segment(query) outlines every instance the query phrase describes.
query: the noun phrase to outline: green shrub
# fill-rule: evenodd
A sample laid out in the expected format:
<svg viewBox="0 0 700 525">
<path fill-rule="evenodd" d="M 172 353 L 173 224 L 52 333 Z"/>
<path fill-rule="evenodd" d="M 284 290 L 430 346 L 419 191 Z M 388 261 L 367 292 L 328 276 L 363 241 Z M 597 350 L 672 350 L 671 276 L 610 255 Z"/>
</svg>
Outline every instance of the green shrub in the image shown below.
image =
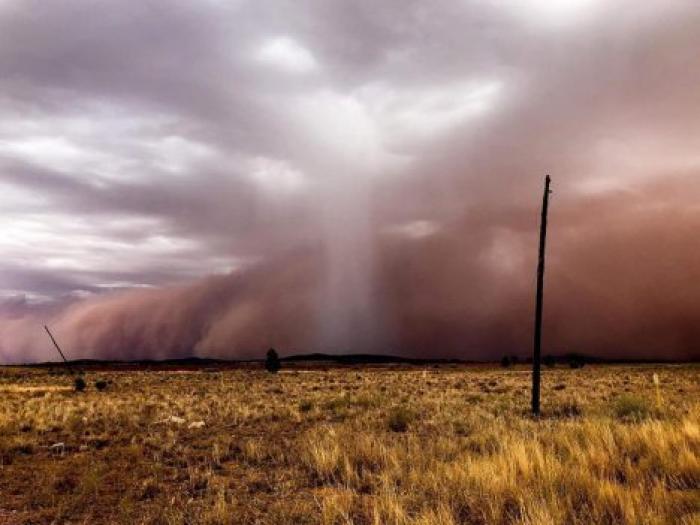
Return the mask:
<svg viewBox="0 0 700 525">
<path fill-rule="evenodd" d="M 106 389 L 108 385 L 108 383 L 104 380 L 97 380 L 95 383 L 95 387 L 98 391 L 102 391 Z"/>
<path fill-rule="evenodd" d="M 352 402 L 349 396 L 342 394 L 341 396 L 330 399 L 325 401 L 323 405 L 327 410 L 335 411 L 349 408 Z"/>
<path fill-rule="evenodd" d="M 323 407 L 331 412 L 333 419 L 337 421 L 341 421 L 347 418 L 350 412 L 352 402 L 350 397 L 346 395 L 341 395 L 341 396 L 328 400 L 323 403 Z"/>
<path fill-rule="evenodd" d="M 415 418 L 415 414 L 405 406 L 401 406 L 394 408 L 390 411 L 387 422 L 389 429 L 393 432 L 397 432 L 401 433 L 407 431 L 410 424 Z"/>
<path fill-rule="evenodd" d="M 307 400 L 302 400 L 299 404 L 299 410 L 302 412 L 307 412 L 311 411 L 313 407 L 313 403 L 311 401 Z"/>
<path fill-rule="evenodd" d="M 617 418 L 626 421 L 639 421 L 647 418 L 652 415 L 652 411 L 649 401 L 640 397 L 629 395 L 622 395 L 615 400 L 614 407 L 614 413 Z"/>
</svg>

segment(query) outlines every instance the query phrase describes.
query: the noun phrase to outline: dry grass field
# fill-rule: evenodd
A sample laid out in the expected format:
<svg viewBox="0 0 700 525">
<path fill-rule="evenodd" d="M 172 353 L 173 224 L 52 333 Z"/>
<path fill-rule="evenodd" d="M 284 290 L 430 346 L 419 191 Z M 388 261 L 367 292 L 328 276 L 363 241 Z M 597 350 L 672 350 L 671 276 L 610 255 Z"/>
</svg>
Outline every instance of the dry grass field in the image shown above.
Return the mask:
<svg viewBox="0 0 700 525">
<path fill-rule="evenodd" d="M 284 370 L 276 375 L 257 370 L 135 372 L 86 372 L 86 392 L 73 392 L 73 378 L 39 369 L 3 368 L 0 378 L 0 524 L 86 523 L 221 524 L 234 523 L 307 524 L 687 524 L 700 524 L 700 367 L 648 365 L 545 369 L 543 377 L 543 417 L 537 422 L 528 417 L 529 375 L 524 367 L 393 367 Z M 98 378 L 110 382 L 103 392 L 94 387 Z M 658 373 L 658 390 L 651 378 Z"/>
</svg>

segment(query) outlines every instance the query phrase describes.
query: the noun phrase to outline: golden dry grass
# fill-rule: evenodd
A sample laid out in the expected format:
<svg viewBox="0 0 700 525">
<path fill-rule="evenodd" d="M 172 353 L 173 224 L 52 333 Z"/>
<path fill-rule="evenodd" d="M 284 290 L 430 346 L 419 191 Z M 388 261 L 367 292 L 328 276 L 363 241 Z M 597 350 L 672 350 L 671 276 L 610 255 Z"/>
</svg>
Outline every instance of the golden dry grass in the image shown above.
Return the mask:
<svg viewBox="0 0 700 525">
<path fill-rule="evenodd" d="M 71 392 L 72 377 L 16 367 L 0 370 L 0 524 L 42 523 L 373 524 L 696 524 L 700 523 L 700 368 L 692 366 L 598 366 L 575 370 L 560 368 L 544 371 L 542 419 L 536 422 L 527 415 L 529 376 L 524 368 L 457 367 L 285 370 L 275 376 L 254 369 L 213 372 L 87 372 L 88 390 L 82 393 Z M 99 393 L 93 384 L 98 377 L 112 381 L 107 390 Z M 659 398 L 652 379 L 655 372 L 659 378 Z"/>
</svg>

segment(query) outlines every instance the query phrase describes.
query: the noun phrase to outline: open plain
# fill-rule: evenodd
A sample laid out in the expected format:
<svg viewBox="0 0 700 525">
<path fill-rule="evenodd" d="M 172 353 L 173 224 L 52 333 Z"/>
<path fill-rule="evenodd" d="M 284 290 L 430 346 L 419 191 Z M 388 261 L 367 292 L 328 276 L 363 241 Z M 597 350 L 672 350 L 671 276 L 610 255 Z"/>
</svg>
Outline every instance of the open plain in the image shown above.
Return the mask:
<svg viewBox="0 0 700 525">
<path fill-rule="evenodd" d="M 420 367 L 407 366 L 287 368 L 275 375 L 258 368 L 142 371 L 86 370 L 86 391 L 74 392 L 74 376 L 40 368 L 5 368 L 0 371 L 0 524 L 98 523 L 209 524 L 246 523 L 277 524 L 590 524 L 700 524 L 700 367 L 693 365 L 622 365 L 549 368 L 543 374 L 543 416 L 535 421 L 528 415 L 530 375 L 525 367 L 443 365 Z"/>
</svg>

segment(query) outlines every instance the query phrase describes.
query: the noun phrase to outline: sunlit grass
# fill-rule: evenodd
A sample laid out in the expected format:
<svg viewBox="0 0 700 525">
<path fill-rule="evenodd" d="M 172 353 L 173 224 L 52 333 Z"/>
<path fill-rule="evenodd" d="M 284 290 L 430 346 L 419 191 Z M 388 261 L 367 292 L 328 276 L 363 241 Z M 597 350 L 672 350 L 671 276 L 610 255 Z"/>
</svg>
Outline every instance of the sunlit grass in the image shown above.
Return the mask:
<svg viewBox="0 0 700 525">
<path fill-rule="evenodd" d="M 558 368 L 544 372 L 542 418 L 534 421 L 528 413 L 529 377 L 525 368 L 477 368 L 286 370 L 274 375 L 255 370 L 182 373 L 86 373 L 87 391 L 75 393 L 71 375 L 50 375 L 41 370 L 6 369 L 0 372 L 0 522 L 11 515 L 14 523 L 193 523 L 428 524 L 589 524 L 698 523 L 700 503 L 700 368 L 662 367 L 589 367 L 579 370 Z M 97 378 L 110 382 L 101 393 L 95 387 Z"/>
</svg>

